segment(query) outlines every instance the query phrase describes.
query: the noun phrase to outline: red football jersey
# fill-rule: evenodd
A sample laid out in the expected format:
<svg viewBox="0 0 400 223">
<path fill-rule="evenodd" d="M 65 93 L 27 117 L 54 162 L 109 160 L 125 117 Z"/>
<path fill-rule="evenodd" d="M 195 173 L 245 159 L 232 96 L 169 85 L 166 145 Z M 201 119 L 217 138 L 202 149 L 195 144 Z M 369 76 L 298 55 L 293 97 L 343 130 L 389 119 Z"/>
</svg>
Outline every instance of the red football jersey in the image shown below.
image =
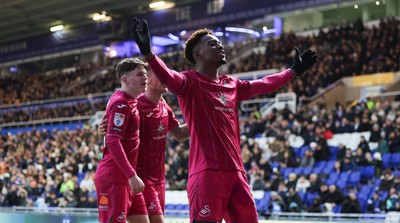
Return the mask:
<svg viewBox="0 0 400 223">
<path fill-rule="evenodd" d="M 165 161 L 166 139 L 167 133 L 178 126 L 179 122 L 166 102 L 162 98 L 157 105 L 152 102 L 143 94 L 137 98 L 140 117 L 140 136 L 139 155 L 137 167 L 137 171 L 138 175 L 146 185 L 165 183 Z"/>
<path fill-rule="evenodd" d="M 137 108 L 137 101 L 133 98 L 121 90 L 117 91 L 111 96 L 107 105 L 105 117 L 108 119 L 108 123 L 107 132 L 105 138 L 105 142 L 106 146 L 103 151 L 103 157 L 100 161 L 96 172 L 95 179 L 115 183 L 124 183 L 128 184 L 128 178 L 134 175 L 137 163 L 138 152 L 139 142 L 140 144 L 139 134 L 140 120 Z M 109 137 L 119 137 L 122 147 L 122 151 L 117 147 L 112 147 L 108 146 L 108 141 Z"/>
</svg>

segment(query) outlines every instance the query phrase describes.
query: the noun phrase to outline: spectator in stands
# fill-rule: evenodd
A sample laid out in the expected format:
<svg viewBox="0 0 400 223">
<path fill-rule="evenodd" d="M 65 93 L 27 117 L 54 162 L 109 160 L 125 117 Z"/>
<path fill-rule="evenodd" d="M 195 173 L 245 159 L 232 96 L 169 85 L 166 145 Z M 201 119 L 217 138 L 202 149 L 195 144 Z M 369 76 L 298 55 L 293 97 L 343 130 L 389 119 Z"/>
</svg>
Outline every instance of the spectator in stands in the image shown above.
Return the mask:
<svg viewBox="0 0 400 223">
<path fill-rule="evenodd" d="M 308 212 L 313 213 L 321 213 L 322 211 L 321 205 L 322 205 L 319 197 L 317 195 L 312 201 L 311 207 L 308 208 Z"/>
<path fill-rule="evenodd" d="M 378 123 L 374 123 L 371 130 L 370 131 L 370 135 L 369 142 L 373 142 L 375 143 L 379 142 L 382 138 L 386 138 L 384 137 L 382 137 L 382 133 L 380 127 Z M 384 135 L 384 132 L 383 133 Z"/>
<path fill-rule="evenodd" d="M 306 179 L 305 175 L 300 175 L 300 176 L 297 182 L 296 187 L 296 191 L 299 192 L 305 192 L 303 193 L 307 192 L 308 189 L 310 185 L 310 182 Z"/>
<path fill-rule="evenodd" d="M 289 151 L 287 150 L 286 149 L 283 153 L 283 155 L 280 161 L 280 166 L 281 168 L 296 167 L 297 165 L 296 161 L 293 158 L 293 156 L 291 156 Z"/>
<path fill-rule="evenodd" d="M 302 209 L 302 203 L 301 199 L 299 195 L 293 187 L 289 187 L 288 191 L 285 197 L 285 201 L 288 213 L 289 212 L 300 212 Z"/>
<path fill-rule="evenodd" d="M 288 177 L 288 181 L 286 182 L 286 186 L 288 189 L 292 188 L 296 188 L 297 182 L 298 181 L 296 173 L 290 173 Z"/>
<path fill-rule="evenodd" d="M 400 152 L 400 140 L 398 135 L 396 131 L 391 131 L 389 134 L 388 140 L 387 140 L 389 148 L 389 151 L 392 153 L 396 153 Z"/>
<path fill-rule="evenodd" d="M 374 192 L 372 197 L 368 199 L 367 204 L 367 212 L 372 213 L 381 213 L 385 211 L 385 203 L 383 197 L 382 199 L 378 192 Z"/>
<path fill-rule="evenodd" d="M 320 199 L 321 203 L 325 203 L 329 194 L 328 186 L 324 183 L 322 183 L 319 190 L 318 195 Z"/>
<path fill-rule="evenodd" d="M 335 173 L 341 173 L 342 171 L 342 165 L 340 161 L 335 161 L 333 171 Z"/>
<path fill-rule="evenodd" d="M 300 167 L 314 167 L 315 163 L 315 160 L 314 155 L 312 151 L 313 150 L 307 149 L 304 156 L 301 160 Z"/>
<path fill-rule="evenodd" d="M 381 178 L 381 182 L 378 189 L 380 191 L 387 191 L 394 186 L 394 178 L 391 169 L 387 169 L 383 171 Z"/>
<path fill-rule="evenodd" d="M 377 149 L 375 151 L 376 154 L 377 152 L 383 155 L 384 154 L 386 154 L 390 152 L 390 151 L 387 140 L 386 141 L 385 137 L 381 137 L 383 138 L 380 138 Z"/>
<path fill-rule="evenodd" d="M 346 150 L 347 150 L 346 146 L 342 143 L 341 143 L 338 145 L 338 149 L 336 159 L 341 162 L 343 161 L 346 154 Z"/>
<path fill-rule="evenodd" d="M 310 186 L 308 188 L 308 192 L 313 193 L 317 193 L 320 189 L 321 182 L 320 179 L 319 179 L 317 174 L 313 173 L 309 175 Z"/>
<path fill-rule="evenodd" d="M 341 213 L 362 213 L 362 210 L 359 201 L 356 196 L 353 192 L 350 192 L 346 197 L 343 202 L 342 205 Z"/>
<path fill-rule="evenodd" d="M 400 211 L 400 203 L 399 196 L 395 188 L 390 188 L 388 196 L 386 200 L 386 210 L 387 212 L 394 211 Z"/>
<path fill-rule="evenodd" d="M 356 163 L 353 161 L 351 156 L 346 155 L 346 157 L 344 159 L 342 166 L 342 172 L 351 172 L 358 171 L 359 169 Z"/>
<path fill-rule="evenodd" d="M 265 183 L 262 177 L 260 172 L 255 172 L 254 176 L 254 180 L 252 184 L 252 190 L 263 190 L 264 188 Z"/>
<path fill-rule="evenodd" d="M 358 147 L 356 148 L 361 148 L 363 153 L 364 154 L 368 152 L 371 152 L 369 145 L 364 135 L 361 135 L 360 137 L 360 141 Z"/>
<path fill-rule="evenodd" d="M 328 161 L 330 157 L 331 153 L 327 144 L 326 140 L 321 138 L 320 137 L 319 143 L 318 141 L 316 148 L 315 146 L 314 157 L 316 162 L 324 161 Z"/>
<path fill-rule="evenodd" d="M 370 154 L 370 152 L 368 151 L 364 153 L 362 148 L 359 146 L 356 151 L 356 155 L 354 156 L 354 160 L 357 166 L 364 166 L 368 165 L 368 163 L 366 159 L 365 154 L 368 153 Z"/>
<path fill-rule="evenodd" d="M 343 202 L 344 198 L 344 195 L 342 191 L 334 185 L 330 185 L 329 188 L 329 192 L 327 196 L 326 197 L 325 202 L 327 203 L 336 204 L 334 205 L 339 205 Z M 322 199 L 321 200 L 322 202 Z"/>
<path fill-rule="evenodd" d="M 268 209 L 270 213 L 278 213 L 285 212 L 286 210 L 286 205 L 282 197 L 276 192 L 272 191 L 271 194 L 270 200 L 269 204 Z"/>
</svg>

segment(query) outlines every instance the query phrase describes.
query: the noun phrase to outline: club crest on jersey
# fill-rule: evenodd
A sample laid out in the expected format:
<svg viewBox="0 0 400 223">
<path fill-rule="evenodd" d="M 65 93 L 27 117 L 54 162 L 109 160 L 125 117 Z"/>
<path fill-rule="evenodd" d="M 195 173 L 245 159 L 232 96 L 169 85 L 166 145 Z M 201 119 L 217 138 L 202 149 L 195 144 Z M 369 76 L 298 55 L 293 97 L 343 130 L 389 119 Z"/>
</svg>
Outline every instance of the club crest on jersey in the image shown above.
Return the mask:
<svg viewBox="0 0 400 223">
<path fill-rule="evenodd" d="M 157 207 L 155 203 L 154 202 L 150 202 L 150 206 L 148 208 L 149 213 L 150 211 L 153 212 L 157 210 Z"/>
<path fill-rule="evenodd" d="M 125 115 L 120 113 L 115 113 L 113 121 L 114 125 L 119 127 L 123 125 L 125 117 Z"/>
<path fill-rule="evenodd" d="M 223 105 L 226 105 L 227 101 L 229 101 L 229 100 L 224 94 L 220 93 L 219 92 L 218 99 Z"/>
<path fill-rule="evenodd" d="M 211 215 L 211 210 L 209 209 L 209 205 L 204 205 L 204 207 L 199 213 L 200 216 L 202 217 L 206 217 Z"/>
<path fill-rule="evenodd" d="M 121 212 L 121 213 L 117 218 L 118 221 L 121 222 L 125 222 L 126 215 L 125 212 Z"/>
</svg>

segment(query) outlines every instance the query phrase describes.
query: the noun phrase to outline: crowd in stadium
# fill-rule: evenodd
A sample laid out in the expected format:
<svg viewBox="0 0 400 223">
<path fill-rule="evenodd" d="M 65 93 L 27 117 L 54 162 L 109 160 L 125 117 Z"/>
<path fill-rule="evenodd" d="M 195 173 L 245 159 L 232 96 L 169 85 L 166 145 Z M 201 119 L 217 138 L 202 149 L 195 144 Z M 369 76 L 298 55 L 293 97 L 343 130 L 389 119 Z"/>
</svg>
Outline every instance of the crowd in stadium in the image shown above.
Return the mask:
<svg viewBox="0 0 400 223">
<path fill-rule="evenodd" d="M 286 109 L 279 111 L 275 110 L 265 118 L 258 111 L 243 115 L 241 123 L 243 161 L 253 190 L 263 190 L 269 193 L 268 199 L 259 210 L 261 214 L 277 212 L 323 212 L 339 208 L 342 213 L 357 213 L 366 212 L 377 213 L 395 210 L 400 211 L 400 176 L 397 171 L 400 166 L 384 165 L 382 156 L 400 154 L 400 109 L 392 107 L 389 102 L 367 100 L 360 103 L 348 110 L 338 104 L 332 111 L 320 106 L 308 110 L 303 104 L 295 114 Z M 95 129 L 86 126 L 81 129 L 60 131 L 50 129 L 43 131 L 22 132 L 16 135 L 2 134 L 0 140 L 0 206 L 59 207 L 96 207 L 93 177 L 102 140 Z M 300 97 L 314 95 L 320 89 L 345 76 L 400 70 L 400 35 L 399 31 L 400 21 L 395 19 L 381 20 L 379 26 L 367 28 L 360 21 L 352 24 L 343 23 L 340 27 L 332 27 L 313 36 L 301 36 L 290 33 L 283 34 L 278 38 L 258 43 L 266 46 L 265 54 L 255 53 L 235 64 L 230 64 L 228 68 L 229 73 L 285 67 L 290 64 L 294 46 L 304 49 L 313 48 L 319 55 L 320 61 L 302 79 L 298 78 L 280 91 L 294 91 Z M 0 79 L 0 105 L 20 103 L 38 100 L 113 91 L 118 84 L 110 73 L 94 79 L 80 82 L 89 73 L 98 68 L 98 65 L 81 65 L 71 72 L 64 72 L 17 75 Z M 0 123 L 24 121 L 92 114 L 96 111 L 104 109 L 105 101 L 97 101 L 54 107 L 42 107 L 31 110 L 5 110 L 0 113 Z M 186 189 L 189 144 L 169 139 L 165 165 L 168 190 L 182 190 Z M 360 145 L 355 150 L 349 149 L 344 144 L 334 148 L 328 146 L 327 141 L 337 133 L 370 132 L 370 139 L 361 139 Z M 361 177 L 356 184 L 348 183 L 337 185 L 339 176 L 352 174 L 373 166 L 374 171 L 371 177 Z M 186 69 L 180 54 L 168 55 L 168 65 L 178 70 Z M 290 133 L 299 136 L 304 140 L 304 146 L 297 148 L 290 147 L 288 140 Z M 275 138 L 274 142 L 261 146 L 253 140 L 261 136 Z M 308 167 L 313 170 L 307 173 L 296 174 L 294 169 Z M 178 109 L 175 97 L 166 97 L 172 108 Z M 236 51 L 243 46 L 236 44 L 226 51 Z M 326 171 L 317 173 L 312 171 L 322 166 Z M 370 148 L 369 143 L 375 143 L 378 148 Z M 330 176 L 338 176 L 334 181 Z"/>
<path fill-rule="evenodd" d="M 310 97 L 342 77 L 347 76 L 394 71 L 400 70 L 399 64 L 400 56 L 400 35 L 399 30 L 400 20 L 393 18 L 389 18 L 381 21 L 378 26 L 364 27 L 363 22 L 344 23 L 338 27 L 332 26 L 325 31 L 321 29 L 316 35 L 303 36 L 292 33 L 283 33 L 279 38 L 264 40 L 253 39 L 235 43 L 226 44 L 226 50 L 228 59 L 232 58 L 244 47 L 258 41 L 258 45 L 266 46 L 264 53 L 253 53 L 249 56 L 241 59 L 236 63 L 229 64 L 228 73 L 233 73 L 286 67 L 292 63 L 293 50 L 296 45 L 301 49 L 313 49 L 319 54 L 320 62 L 307 72 L 307 78 L 298 78 L 277 92 L 293 91 L 300 97 Z M 17 104 L 31 101 L 72 96 L 77 96 L 112 91 L 117 87 L 118 83 L 111 71 L 118 59 L 103 60 L 96 65 L 91 64 L 77 65 L 74 70 L 47 72 L 36 74 L 21 74 L 1 79 L 0 86 L 0 105 L 11 104 Z M 0 121 L 9 122 L 27 121 L 68 116 L 93 114 L 105 103 L 99 101 L 91 103 L 84 112 L 74 105 L 64 105 L 61 111 L 57 112 L 51 107 L 43 106 L 39 108 L 19 109 L 15 111 L 0 111 Z M 176 52 L 169 52 L 162 57 L 172 69 L 181 70 L 189 69 L 190 65 L 184 62 L 182 55 Z M 99 67 L 109 66 L 107 74 L 97 72 Z M 89 79 L 89 75 L 96 75 L 95 78 Z"/>
<path fill-rule="evenodd" d="M 264 214 L 270 212 L 300 211 L 321 212 L 338 205 L 344 213 L 381 212 L 400 209 L 399 193 L 400 185 L 400 175 L 395 175 L 397 166 L 383 167 L 382 158 L 385 154 L 398 154 L 400 150 L 400 143 L 398 135 L 400 128 L 400 109 L 391 107 L 387 102 L 375 102 L 371 101 L 360 103 L 348 112 L 340 105 L 330 111 L 322 107 L 309 110 L 303 107 L 295 114 L 286 109 L 272 112 L 268 117 L 262 118 L 258 112 L 253 112 L 241 123 L 243 160 L 253 190 L 263 190 L 270 193 L 268 205 L 260 211 Z M 96 168 L 98 154 L 101 143 L 96 131 L 87 126 L 82 129 L 61 131 L 53 130 L 22 132 L 16 135 L 6 134 L 0 140 L 0 204 L 4 206 L 67 207 L 95 207 L 96 203 L 93 182 L 93 174 Z M 188 155 L 188 144 L 169 140 L 166 152 L 166 164 L 167 190 L 182 190 L 186 189 Z M 356 150 L 347 149 L 345 145 L 341 145 L 335 150 L 328 146 L 327 141 L 333 134 L 370 131 L 370 140 L 363 139 Z M 358 184 L 337 185 L 329 176 L 344 173 L 358 172 L 366 166 L 373 166 L 375 170 L 371 178 L 361 178 Z M 303 137 L 305 143 L 303 147 L 293 149 L 288 142 L 289 133 Z M 308 167 L 315 168 L 323 163 L 328 171 L 316 173 L 312 171 L 304 175 L 295 173 L 294 169 Z M 275 137 L 275 141 L 266 145 L 259 145 L 253 141 L 261 135 L 268 137 Z M 304 194 L 312 194 L 314 198 L 311 203 L 303 202 Z M 363 188 L 376 181 L 380 183 L 370 187 L 368 192 L 360 192 Z M 369 148 L 369 142 L 376 142 L 377 148 L 373 149 Z M 362 193 L 368 193 L 359 201 Z M 326 163 L 333 163 L 330 168 Z"/>
</svg>

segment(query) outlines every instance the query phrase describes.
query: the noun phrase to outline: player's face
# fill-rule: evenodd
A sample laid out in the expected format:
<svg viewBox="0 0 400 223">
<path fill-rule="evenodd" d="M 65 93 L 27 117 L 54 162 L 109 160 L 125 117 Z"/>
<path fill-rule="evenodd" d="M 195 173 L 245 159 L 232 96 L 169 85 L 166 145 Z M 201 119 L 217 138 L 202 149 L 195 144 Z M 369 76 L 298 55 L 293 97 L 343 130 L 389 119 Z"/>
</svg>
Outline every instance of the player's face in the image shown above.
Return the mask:
<svg viewBox="0 0 400 223">
<path fill-rule="evenodd" d="M 198 59 L 202 59 L 208 62 L 215 63 L 219 63 L 220 65 L 228 63 L 227 62 L 225 56 L 225 52 L 223 47 L 220 41 L 216 36 L 212 35 L 206 35 L 201 38 L 201 42 L 199 44 L 200 47 L 196 48 L 198 49 L 199 57 Z"/>
<path fill-rule="evenodd" d="M 157 91 L 162 93 L 167 92 L 167 87 L 159 81 L 159 80 L 152 70 L 149 70 L 148 73 L 148 89 L 151 90 Z"/>
<path fill-rule="evenodd" d="M 147 88 L 147 72 L 144 66 L 140 65 L 132 71 L 125 75 L 123 75 L 123 80 L 125 84 L 131 92 L 138 94 L 145 92 Z"/>
</svg>

